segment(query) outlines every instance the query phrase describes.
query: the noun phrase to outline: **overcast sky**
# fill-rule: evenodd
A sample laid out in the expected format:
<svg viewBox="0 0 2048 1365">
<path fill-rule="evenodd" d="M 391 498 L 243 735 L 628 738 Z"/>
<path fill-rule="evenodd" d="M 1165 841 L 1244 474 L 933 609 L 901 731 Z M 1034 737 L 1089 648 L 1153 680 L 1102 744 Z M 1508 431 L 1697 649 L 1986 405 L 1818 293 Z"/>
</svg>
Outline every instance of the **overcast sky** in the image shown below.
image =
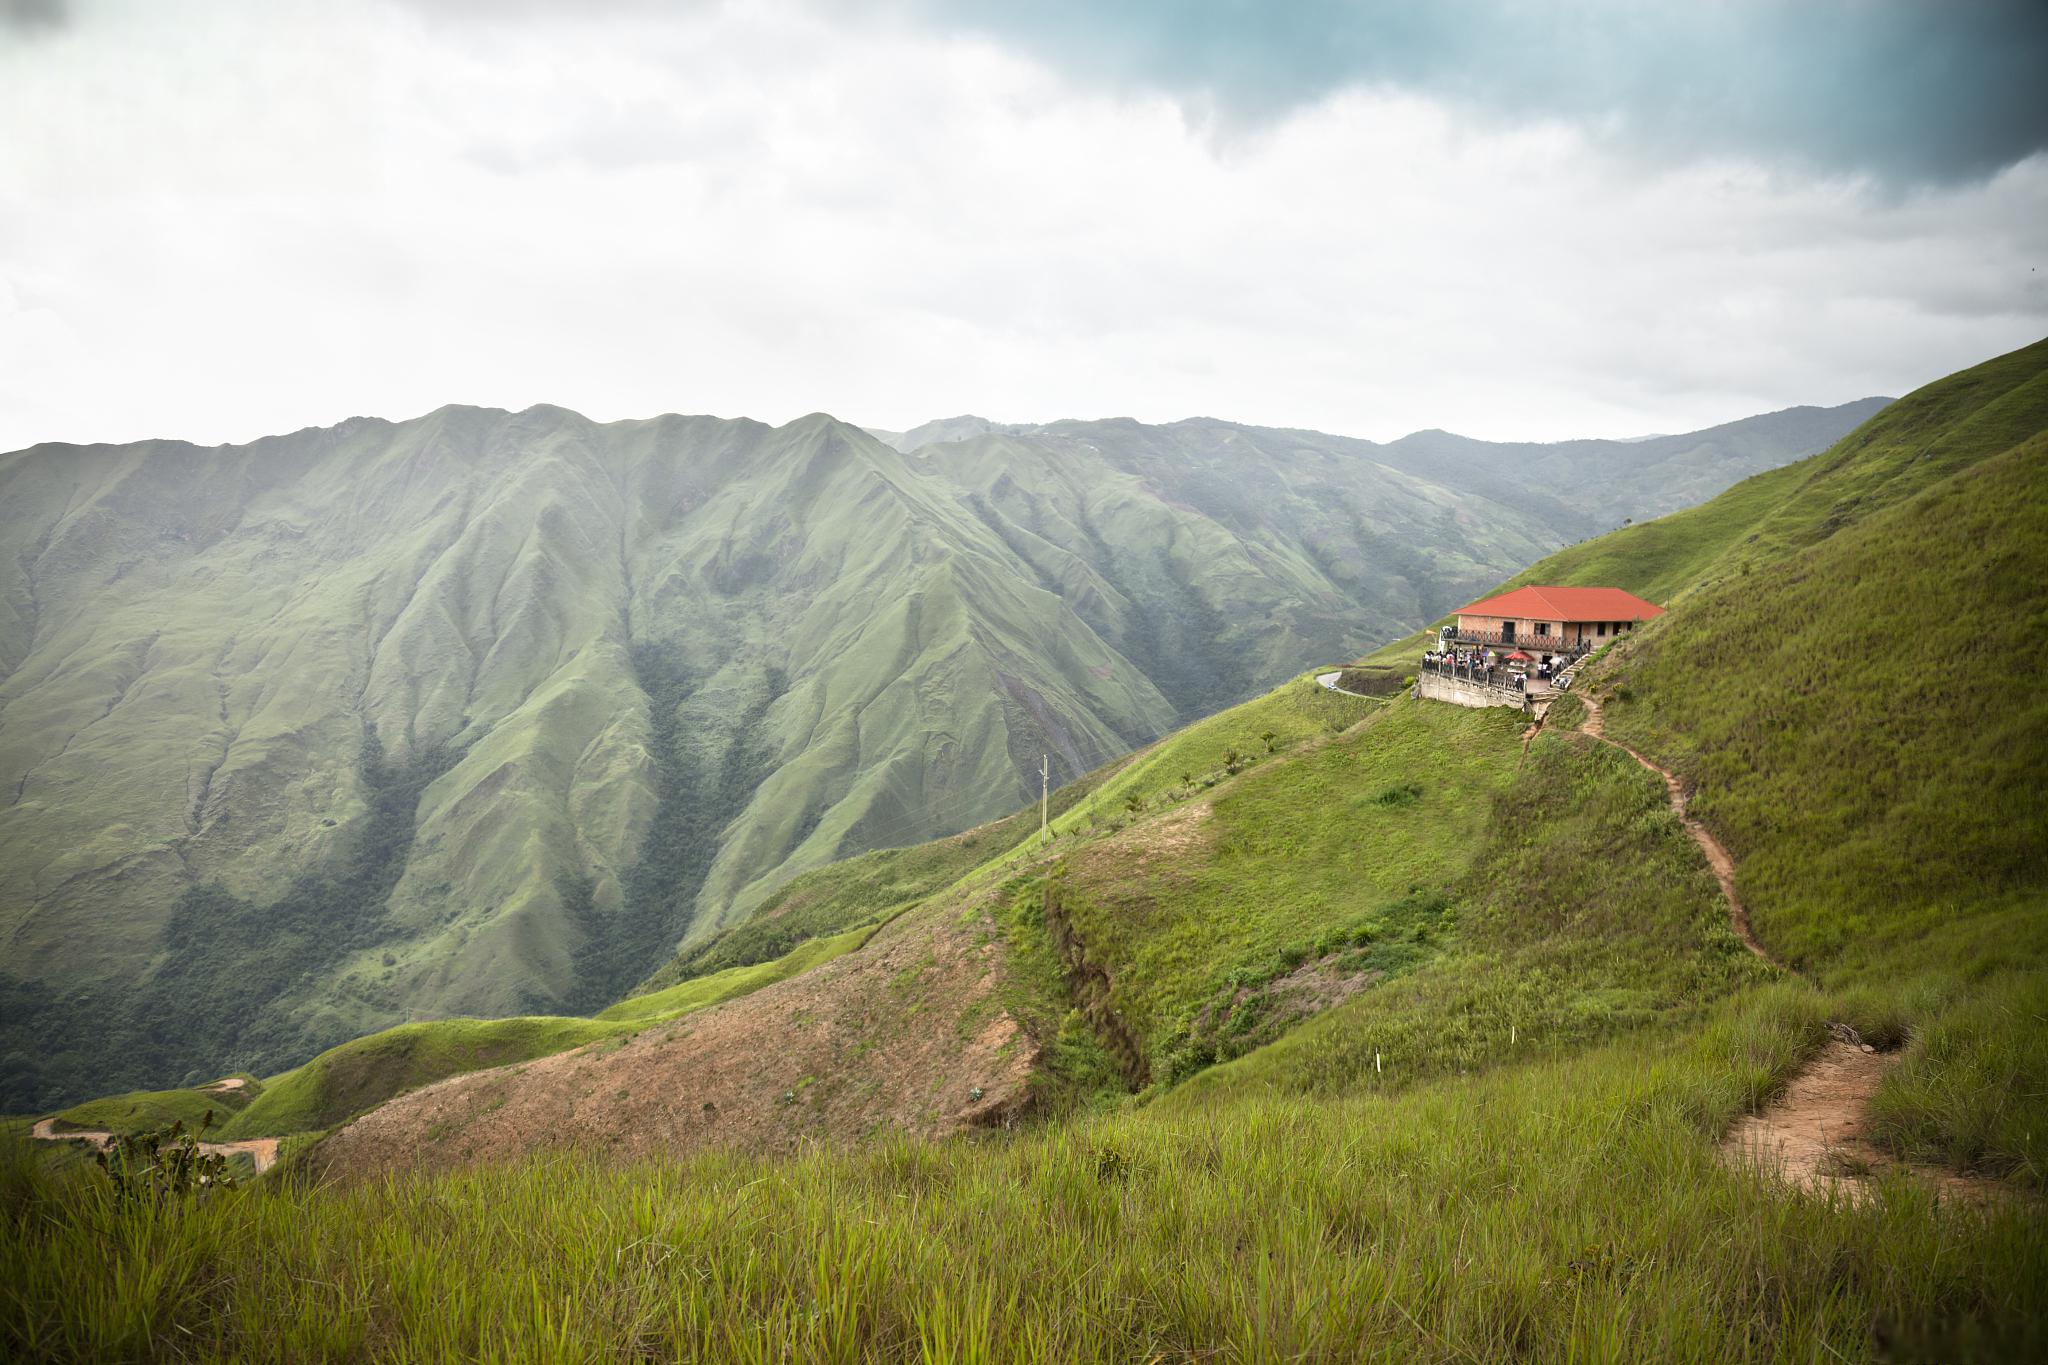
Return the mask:
<svg viewBox="0 0 2048 1365">
<path fill-rule="evenodd" d="M 817 409 L 885 428 L 968 411 L 1005 421 L 1206 415 L 1383 438 L 1434 425 L 1484 437 L 1542 439 L 1684 430 L 1768 409 L 1900 392 L 2048 332 L 2048 6 L 2033 0 L 1720 0 L 1697 4 L 1202 0 L 721 3 L 253 0 L 0 0 L 0 450 L 44 440 L 241 440 L 361 414 L 407 417 L 449 402 L 564 405 L 605 419 L 683 410 L 784 421 Z"/>
</svg>

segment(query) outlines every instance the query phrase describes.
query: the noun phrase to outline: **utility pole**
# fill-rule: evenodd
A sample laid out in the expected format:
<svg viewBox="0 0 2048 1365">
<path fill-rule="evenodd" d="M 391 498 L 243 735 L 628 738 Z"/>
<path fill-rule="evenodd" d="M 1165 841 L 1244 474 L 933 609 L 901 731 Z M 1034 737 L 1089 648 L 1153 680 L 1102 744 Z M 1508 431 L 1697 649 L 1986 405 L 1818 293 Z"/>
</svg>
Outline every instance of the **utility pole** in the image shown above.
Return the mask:
<svg viewBox="0 0 2048 1365">
<path fill-rule="evenodd" d="M 1042 839 L 1049 836 L 1049 754 L 1042 755 L 1041 780 L 1041 833 Z"/>
</svg>

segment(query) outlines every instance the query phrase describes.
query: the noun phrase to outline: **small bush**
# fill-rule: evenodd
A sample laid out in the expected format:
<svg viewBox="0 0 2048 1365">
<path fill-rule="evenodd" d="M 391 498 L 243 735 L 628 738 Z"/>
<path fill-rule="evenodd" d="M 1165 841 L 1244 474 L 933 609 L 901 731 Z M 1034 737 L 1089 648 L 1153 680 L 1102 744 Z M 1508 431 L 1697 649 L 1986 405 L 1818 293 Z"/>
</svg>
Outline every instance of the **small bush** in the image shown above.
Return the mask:
<svg viewBox="0 0 2048 1365">
<path fill-rule="evenodd" d="M 228 1172 L 228 1159 L 223 1153 L 203 1151 L 198 1137 L 213 1121 L 210 1110 L 193 1131 L 187 1132 L 182 1121 L 174 1121 L 166 1130 L 115 1137 L 107 1148 L 95 1153 L 95 1162 L 110 1181 L 118 1205 L 125 1207 L 148 1206 L 153 1208 L 179 1204 L 209 1189 L 235 1187 L 236 1181 Z"/>
</svg>

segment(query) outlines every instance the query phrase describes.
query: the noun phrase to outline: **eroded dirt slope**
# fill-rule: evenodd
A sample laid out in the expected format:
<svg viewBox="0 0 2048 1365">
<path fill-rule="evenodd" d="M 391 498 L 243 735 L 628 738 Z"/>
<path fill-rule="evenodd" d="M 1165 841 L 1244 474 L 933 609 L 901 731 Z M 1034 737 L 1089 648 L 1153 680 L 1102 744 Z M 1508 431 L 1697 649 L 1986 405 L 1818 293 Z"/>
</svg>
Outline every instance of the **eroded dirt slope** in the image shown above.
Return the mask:
<svg viewBox="0 0 2048 1365">
<path fill-rule="evenodd" d="M 893 1130 L 931 1137 L 1000 1123 L 1023 1108 L 1040 1049 L 1002 1004 L 1002 953 L 985 897 L 970 904 L 946 899 L 886 926 L 861 950 L 744 998 L 614 1041 L 527 1063 L 456 1077 L 391 1101 L 339 1130 L 314 1157 L 332 1175 L 355 1176 L 396 1168 L 445 1168 L 564 1146 L 625 1159 L 715 1147 L 777 1153 L 809 1141 L 842 1142 Z"/>
</svg>

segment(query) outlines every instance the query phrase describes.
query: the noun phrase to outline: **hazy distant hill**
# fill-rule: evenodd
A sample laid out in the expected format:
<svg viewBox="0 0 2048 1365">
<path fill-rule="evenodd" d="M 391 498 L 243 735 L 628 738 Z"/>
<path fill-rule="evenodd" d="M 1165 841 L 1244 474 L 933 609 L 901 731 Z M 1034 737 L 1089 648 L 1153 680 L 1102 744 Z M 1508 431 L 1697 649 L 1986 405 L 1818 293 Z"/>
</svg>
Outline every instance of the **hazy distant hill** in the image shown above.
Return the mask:
<svg viewBox="0 0 2048 1365">
<path fill-rule="evenodd" d="M 909 453 L 927 445 L 968 439 L 995 431 L 1027 431 L 1030 427 L 998 424 L 977 416 L 969 414 L 955 417 L 928 421 L 902 433 L 871 428 L 870 433 L 900 452 Z"/>
<path fill-rule="evenodd" d="M 1589 531 L 1606 531 L 1625 520 L 1655 517 L 1701 502 L 1743 478 L 1785 463 L 1783 452 L 1789 448 L 1820 451 L 1894 400 L 1874 397 L 1830 408 L 1803 406 L 1751 417 L 1689 434 L 1652 436 L 1626 440 L 1579 440 L 1550 443 L 1494 443 L 1477 441 L 1440 431 L 1418 432 L 1382 447 L 1375 457 L 1390 466 L 1429 477 L 1486 486 L 1482 481 L 1507 480 L 1550 492 L 1587 519 Z"/>
<path fill-rule="evenodd" d="M 1484 494 L 1537 516 L 1578 538 L 1695 504 L 1746 477 L 1824 448 L 1893 400 L 1874 396 L 1834 407 L 1799 406 L 1685 434 L 1544 443 L 1487 442 L 1431 429 L 1386 444 L 1301 430 L 1259 427 L 1200 418 L 1152 427 L 1121 420 L 1002 425 L 970 414 L 935 420 L 903 432 L 871 432 L 901 452 L 999 435 L 1021 444 L 1042 443 L 1069 453 L 1079 443 L 1117 463 L 1171 446 L 1198 458 L 1252 452 L 1270 460 L 1314 455 L 1372 462 L 1455 488 Z"/>
<path fill-rule="evenodd" d="M 740 919 L 791 872 L 869 847 L 914 842 L 1010 810 L 1035 790 L 1041 752 L 1059 781 L 1321 659 L 1352 658 L 1616 514 L 1664 506 L 1678 482 L 1724 482 L 1828 444 L 1866 410 L 1765 417 L 1739 441 L 1702 433 L 1537 460 L 1478 443 L 1390 446 L 1220 423 L 1065 422 L 1020 430 L 959 418 L 932 425 L 955 439 L 891 445 L 820 414 L 780 427 L 696 417 L 599 424 L 555 407 L 512 413 L 453 406 L 403 424 L 363 419 L 235 447 L 46 445 L 0 457 L 0 981 L 1 1052 L 38 1098 L 178 1079 L 195 1068 L 272 1068 L 407 1015 L 580 1009 L 609 1001 L 689 937 Z"/>
</svg>

